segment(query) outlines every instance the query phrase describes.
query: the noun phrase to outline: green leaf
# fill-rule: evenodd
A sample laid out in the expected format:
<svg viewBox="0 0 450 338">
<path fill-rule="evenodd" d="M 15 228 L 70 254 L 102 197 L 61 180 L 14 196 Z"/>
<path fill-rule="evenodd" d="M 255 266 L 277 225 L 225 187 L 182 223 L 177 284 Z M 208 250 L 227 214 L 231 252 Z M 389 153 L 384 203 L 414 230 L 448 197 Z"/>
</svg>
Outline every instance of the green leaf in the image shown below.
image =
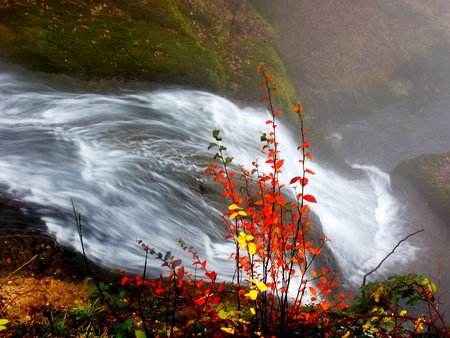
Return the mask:
<svg viewBox="0 0 450 338">
<path fill-rule="evenodd" d="M 141 330 L 135 330 L 135 334 L 136 338 L 146 338 L 146 334 Z"/>
<path fill-rule="evenodd" d="M 164 260 L 165 262 L 168 261 L 172 254 L 171 251 L 167 251 L 165 254 Z"/>
<path fill-rule="evenodd" d="M 210 143 L 209 147 L 208 145 L 208 150 L 209 150 L 214 147 L 218 147 L 217 143 Z"/>
<path fill-rule="evenodd" d="M 125 330 L 132 326 L 134 322 L 134 319 L 133 318 L 129 318 L 125 320 L 122 324 L 122 328 Z"/>
<path fill-rule="evenodd" d="M 121 298 L 125 298 L 127 296 L 127 292 L 125 290 L 121 290 L 119 293 L 119 296 L 117 297 Z"/>
<path fill-rule="evenodd" d="M 223 138 L 219 137 L 220 130 L 216 129 L 213 131 L 213 135 L 214 139 L 218 140 L 216 141 L 221 141 L 222 139 Z"/>
<path fill-rule="evenodd" d="M 226 157 L 225 162 L 225 164 L 229 164 L 233 161 L 233 157 Z"/>
<path fill-rule="evenodd" d="M 411 298 L 407 301 L 407 305 L 408 304 L 412 306 L 415 306 L 418 302 L 420 298 L 417 296 Z"/>
<path fill-rule="evenodd" d="M 228 312 L 224 311 L 226 310 L 221 309 L 218 313 L 219 318 L 223 320 L 227 318 L 228 318 Z"/>
</svg>

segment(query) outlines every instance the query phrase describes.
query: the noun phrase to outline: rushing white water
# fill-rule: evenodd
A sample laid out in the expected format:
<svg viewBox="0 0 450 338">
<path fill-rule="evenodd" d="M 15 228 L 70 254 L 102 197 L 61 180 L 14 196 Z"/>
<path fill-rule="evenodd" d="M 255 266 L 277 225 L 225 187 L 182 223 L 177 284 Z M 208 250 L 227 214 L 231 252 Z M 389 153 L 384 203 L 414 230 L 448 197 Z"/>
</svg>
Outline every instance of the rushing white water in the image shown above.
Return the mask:
<svg viewBox="0 0 450 338">
<path fill-rule="evenodd" d="M 187 255 L 175 240 L 180 237 L 197 250 L 201 258 L 208 260 L 208 266 L 229 279 L 234 264 L 227 259 L 234 246 L 225 239 L 226 232 L 220 219 L 227 202 L 220 205 L 201 188 L 211 186 L 211 180 L 203 173 L 214 153 L 206 149 L 213 140 L 211 132 L 214 128 L 220 129 L 229 155 L 235 158 L 234 163 L 248 165 L 260 155 L 259 131 L 267 131 L 267 112 L 250 108 L 241 109 L 226 99 L 204 92 L 181 90 L 135 91 L 106 94 L 63 92 L 39 82 L 27 83 L 24 78 L 3 73 L 0 78 L 0 186 L 5 185 L 8 193 L 21 201 L 37 204 L 50 232 L 63 244 L 80 247 L 73 218 L 71 198 L 82 215 L 88 256 L 105 266 L 135 271 L 143 266 L 143 252 L 135 242 L 135 238 L 140 238 L 159 251 L 171 250 L 175 256 L 187 259 Z M 324 232 L 331 240 L 329 244 L 347 280 L 359 283 L 363 274 L 371 270 L 408 231 L 402 219 L 403 208 L 390 192 L 389 176 L 373 167 L 361 167 L 364 173 L 362 179 L 350 180 L 313 163 L 309 167 L 316 172 L 307 187 L 319 202 L 311 207 L 321 220 Z M 278 134 L 285 163 L 286 181 L 299 174 L 297 142 L 281 125 Z M 391 265 L 414 259 L 414 248 L 406 243 L 391 261 Z M 151 260 L 152 273 L 160 273 L 160 262 Z"/>
</svg>

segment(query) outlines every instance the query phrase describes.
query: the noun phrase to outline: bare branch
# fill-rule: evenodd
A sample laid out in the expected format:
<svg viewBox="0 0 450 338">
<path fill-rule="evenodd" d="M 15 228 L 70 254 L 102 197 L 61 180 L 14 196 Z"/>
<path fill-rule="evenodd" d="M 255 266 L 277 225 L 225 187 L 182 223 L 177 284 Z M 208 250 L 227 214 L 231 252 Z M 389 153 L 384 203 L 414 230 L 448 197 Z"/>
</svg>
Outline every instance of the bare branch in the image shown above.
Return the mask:
<svg viewBox="0 0 450 338">
<path fill-rule="evenodd" d="M 398 242 L 397 244 L 387 256 L 385 256 L 377 266 L 377 267 L 372 270 L 366 274 L 365 274 L 363 278 L 363 282 L 362 286 L 365 286 L 366 282 L 366 278 L 371 274 L 378 270 L 382 264 L 386 261 L 389 256 L 393 254 L 395 250 L 399 247 L 401 243 L 405 241 L 409 238 L 419 233 L 424 231 L 424 229 L 420 229 L 420 230 L 410 234 L 403 239 Z"/>
</svg>

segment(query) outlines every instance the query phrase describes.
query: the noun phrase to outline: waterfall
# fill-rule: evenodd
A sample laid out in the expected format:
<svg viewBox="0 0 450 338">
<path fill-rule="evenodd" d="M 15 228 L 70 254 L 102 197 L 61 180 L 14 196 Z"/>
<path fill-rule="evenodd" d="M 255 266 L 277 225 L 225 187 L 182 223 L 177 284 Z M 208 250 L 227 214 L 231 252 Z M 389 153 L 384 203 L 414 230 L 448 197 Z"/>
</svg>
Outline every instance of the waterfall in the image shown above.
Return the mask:
<svg viewBox="0 0 450 338">
<path fill-rule="evenodd" d="M 190 260 L 175 239 L 180 237 L 195 248 L 201 258 L 208 260 L 208 267 L 215 270 L 224 278 L 230 278 L 235 264 L 227 259 L 235 246 L 225 238 L 226 230 L 220 219 L 227 205 L 211 198 L 201 187 L 211 187 L 211 178 L 206 177 L 204 170 L 214 154 L 206 149 L 213 140 L 211 130 L 219 128 L 228 154 L 234 157 L 234 163 L 250 167 L 251 162 L 261 155 L 260 132 L 266 132 L 268 113 L 264 109 L 242 108 L 223 98 L 206 92 L 176 89 L 117 91 L 113 93 L 84 92 L 80 89 L 59 91 L 51 84 L 2 72 L 0 79 L 0 186 L 5 186 L 5 192 L 22 202 L 36 204 L 50 232 L 60 244 L 80 248 L 73 216 L 71 198 L 81 213 L 88 257 L 103 265 L 132 272 L 142 271 L 144 252 L 135 242 L 136 237 L 162 253 L 170 250 L 179 259 Z M 309 166 L 316 174 L 307 187 L 319 202 L 311 208 L 322 224 L 324 233 L 332 240 L 328 245 L 339 262 L 345 279 L 358 285 L 363 274 L 377 265 L 407 231 L 402 217 L 403 207 L 390 192 L 389 176 L 374 167 L 360 167 L 364 174 L 359 179 L 349 180 L 315 162 Z M 279 125 L 278 137 L 285 162 L 284 171 L 286 182 L 300 172 L 297 142 L 287 129 Z M 415 247 L 405 244 L 389 264 L 396 264 L 414 259 Z M 163 271 L 158 261 L 150 260 L 151 273 L 158 274 Z"/>
</svg>

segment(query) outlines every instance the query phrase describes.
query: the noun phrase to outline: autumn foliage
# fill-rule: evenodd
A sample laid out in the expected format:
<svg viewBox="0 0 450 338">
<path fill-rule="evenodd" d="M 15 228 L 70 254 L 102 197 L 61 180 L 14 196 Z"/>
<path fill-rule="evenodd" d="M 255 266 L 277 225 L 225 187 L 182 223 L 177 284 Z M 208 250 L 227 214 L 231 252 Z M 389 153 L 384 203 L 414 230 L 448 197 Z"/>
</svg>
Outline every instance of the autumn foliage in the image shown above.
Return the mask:
<svg viewBox="0 0 450 338">
<path fill-rule="evenodd" d="M 327 238 L 315 239 L 310 235 L 309 203 L 317 203 L 316 198 L 307 192 L 308 180 L 315 174 L 306 164 L 313 159 L 303 126 L 302 108 L 299 103 L 294 108 L 300 119 L 301 144 L 298 148 L 299 154 L 299 176 L 290 178 L 290 185 L 283 184 L 281 178 L 284 162 L 277 138 L 277 119 L 281 112 L 274 107 L 272 98 L 277 89 L 271 85 L 272 79 L 264 67 L 257 67 L 264 77 L 260 87 L 266 92 L 260 102 L 268 105 L 269 118 L 266 122 L 269 130 L 261 135 L 261 146 L 262 159 L 255 159 L 251 169 L 233 165 L 233 158 L 227 156 L 219 130 L 212 131 L 214 141 L 207 148 L 216 150 L 214 160 L 206 170 L 207 174 L 220 183 L 224 190 L 222 197 L 227 201 L 228 209 L 222 216 L 228 231 L 227 240 L 233 241 L 235 249 L 229 256 L 235 263 L 235 278 L 231 281 L 218 281 L 216 272 L 209 270 L 205 262 L 179 238 L 180 245 L 194 257 L 194 265 L 203 272 L 203 279 L 193 275 L 169 252 L 164 255 L 140 242 L 145 251 L 157 256 L 170 271 L 168 279 L 161 278 L 151 284 L 155 294 L 171 294 L 167 299 L 176 310 L 170 314 L 173 318 L 164 328 L 164 334 L 185 336 L 195 332 L 217 337 L 232 334 L 243 336 L 286 336 L 296 332 L 311 335 L 318 326 L 327 326 L 330 322 L 329 313 L 348 307 L 344 302 L 348 296 L 342 293 L 336 295 L 333 289 L 339 286 L 336 272 L 323 267 L 315 267 L 316 258 L 320 255 Z M 178 317 L 179 309 L 183 308 L 184 318 L 182 328 Z M 154 328 L 146 327 L 147 334 L 154 332 Z M 124 277 L 124 284 L 130 281 L 129 277 Z M 262 166 L 269 168 L 268 173 L 262 170 Z M 199 328 L 204 328 L 205 332 L 198 332 Z"/>
<path fill-rule="evenodd" d="M 436 291 L 434 284 L 421 276 L 411 275 L 404 277 L 395 276 L 381 283 L 370 283 L 362 288 L 363 296 L 357 298 L 356 305 L 349 306 L 347 301 L 353 298 L 351 294 L 338 291 L 338 274 L 316 262 L 329 238 L 318 238 L 311 235 L 310 204 L 317 203 L 316 197 L 308 193 L 308 184 L 315 174 L 308 166 L 308 162 L 313 160 L 303 121 L 303 107 L 297 103 L 294 108 L 300 122 L 301 143 L 298 147 L 299 176 L 283 179 L 284 160 L 277 138 L 277 119 L 281 112 L 275 109 L 272 98 L 276 92 L 266 68 L 261 66 L 257 68 L 263 77 L 261 87 L 266 93 L 259 102 L 268 106 L 269 118 L 266 122 L 269 130 L 261 135 L 261 158 L 254 161 L 251 168 L 233 164 L 233 158 L 226 155 L 227 147 L 223 145 L 220 130 L 213 130 L 213 141 L 208 148 L 217 151 L 205 173 L 223 186 L 223 196 L 229 206 L 223 215 L 223 222 L 229 232 L 225 239 L 233 242 L 235 249 L 228 258 L 236 263 L 233 281 L 220 281 L 216 272 L 209 269 L 206 262 L 180 238 L 179 243 L 194 259 L 195 274 L 184 267 L 181 260 L 173 257 L 170 251 L 163 254 L 138 241 L 146 253 L 146 261 L 149 254 L 156 256 L 171 271 L 167 278 L 162 277 L 152 282 L 147 282 L 145 276 L 133 278 L 124 277 L 122 283 L 141 286 L 140 298 L 146 285 L 153 311 L 143 311 L 139 298 L 139 311 L 143 330 L 137 330 L 135 335 L 150 336 L 194 336 L 223 337 L 234 335 L 245 337 L 348 337 L 352 336 L 371 337 L 409 336 L 423 332 L 425 327 L 443 337 L 449 332 L 431 294 Z M 419 302 L 427 304 L 429 312 L 420 316 L 410 316 L 402 306 L 402 301 L 414 306 Z"/>
</svg>

